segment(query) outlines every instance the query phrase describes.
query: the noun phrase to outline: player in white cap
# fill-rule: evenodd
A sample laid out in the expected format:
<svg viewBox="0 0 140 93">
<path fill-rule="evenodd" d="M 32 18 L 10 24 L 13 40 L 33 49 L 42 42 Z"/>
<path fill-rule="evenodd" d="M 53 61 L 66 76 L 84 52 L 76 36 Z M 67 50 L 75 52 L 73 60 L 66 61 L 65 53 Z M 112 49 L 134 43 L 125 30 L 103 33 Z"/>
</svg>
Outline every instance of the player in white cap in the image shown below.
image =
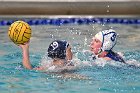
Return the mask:
<svg viewBox="0 0 140 93">
<path fill-rule="evenodd" d="M 91 45 L 90 45 L 92 53 L 96 55 L 96 57 L 103 58 L 107 60 L 113 60 L 125 63 L 125 62 L 122 57 L 118 54 L 112 51 L 112 50 L 115 45 L 117 41 L 117 33 L 112 29 L 108 29 L 110 30 L 104 30 L 97 33 L 92 39 Z"/>
</svg>

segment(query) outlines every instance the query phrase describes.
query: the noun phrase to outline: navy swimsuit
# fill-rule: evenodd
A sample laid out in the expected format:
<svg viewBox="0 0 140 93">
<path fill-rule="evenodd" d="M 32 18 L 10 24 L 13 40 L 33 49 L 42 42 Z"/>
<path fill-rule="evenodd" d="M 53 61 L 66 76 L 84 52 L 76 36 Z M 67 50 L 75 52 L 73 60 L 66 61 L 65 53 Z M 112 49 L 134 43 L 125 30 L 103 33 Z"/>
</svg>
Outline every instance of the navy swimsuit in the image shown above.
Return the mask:
<svg viewBox="0 0 140 93">
<path fill-rule="evenodd" d="M 117 61 L 124 63 L 125 63 L 125 62 L 122 57 L 118 54 L 114 52 L 111 50 L 110 50 L 106 56 L 107 57 L 111 58 L 112 60 Z M 92 59 L 95 60 L 96 58 L 96 56 L 94 55 L 92 55 Z"/>
<path fill-rule="evenodd" d="M 111 50 L 110 50 L 108 54 L 105 56 L 111 58 L 112 60 L 121 62 L 125 63 L 125 62 L 122 57 L 118 54 L 114 52 Z"/>
</svg>

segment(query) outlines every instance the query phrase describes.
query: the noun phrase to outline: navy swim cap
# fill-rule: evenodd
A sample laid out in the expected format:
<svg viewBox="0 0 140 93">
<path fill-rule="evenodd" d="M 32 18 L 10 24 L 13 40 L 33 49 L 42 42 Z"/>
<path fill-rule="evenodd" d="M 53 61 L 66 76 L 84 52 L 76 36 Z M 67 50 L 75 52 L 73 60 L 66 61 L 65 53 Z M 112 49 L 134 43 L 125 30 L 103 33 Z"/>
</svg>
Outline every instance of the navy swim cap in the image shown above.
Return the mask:
<svg viewBox="0 0 140 93">
<path fill-rule="evenodd" d="M 66 55 L 66 49 L 69 45 L 68 42 L 59 40 L 57 40 L 53 41 L 49 46 L 48 51 L 48 57 L 52 58 L 56 58 L 65 59 Z"/>
</svg>

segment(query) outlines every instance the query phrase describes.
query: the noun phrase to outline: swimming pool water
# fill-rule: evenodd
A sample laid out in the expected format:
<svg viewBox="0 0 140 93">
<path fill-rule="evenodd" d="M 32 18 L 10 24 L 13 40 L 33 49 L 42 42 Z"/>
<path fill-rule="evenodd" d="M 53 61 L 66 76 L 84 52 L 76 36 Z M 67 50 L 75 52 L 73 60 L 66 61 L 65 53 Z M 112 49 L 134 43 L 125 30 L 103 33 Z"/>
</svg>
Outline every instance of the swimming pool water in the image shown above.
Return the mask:
<svg viewBox="0 0 140 93">
<path fill-rule="evenodd" d="M 22 61 L 22 56 L 20 48 L 12 43 L 7 35 L 8 26 L 0 26 L 0 83 L 0 87 L 1 93 L 140 93 L 140 67 L 131 66 L 120 64 L 115 63 L 115 65 L 109 64 L 105 64 L 105 66 L 98 66 L 100 65 L 92 66 L 87 66 L 77 69 L 72 73 L 85 76 L 89 78 L 84 80 L 76 78 L 62 78 L 61 75 L 49 74 L 42 72 L 27 70 L 23 68 L 21 63 Z M 103 29 L 107 29 L 112 28 L 116 30 L 119 35 L 118 39 L 117 44 L 113 50 L 124 53 L 125 60 L 139 63 L 140 61 L 140 33 L 140 24 L 106 24 L 102 25 L 97 23 L 95 24 L 80 24 L 82 25 L 74 24 L 68 24 L 59 26 L 53 25 L 32 25 L 32 37 L 30 43 L 30 57 L 32 65 L 37 66 L 41 61 L 49 44 L 55 39 L 64 39 L 70 42 L 72 46 L 72 50 L 74 53 L 74 59 L 80 59 L 80 62 L 89 61 L 87 62 L 91 63 L 86 56 L 83 51 L 89 50 L 89 46 L 92 36 L 99 31 Z"/>
</svg>

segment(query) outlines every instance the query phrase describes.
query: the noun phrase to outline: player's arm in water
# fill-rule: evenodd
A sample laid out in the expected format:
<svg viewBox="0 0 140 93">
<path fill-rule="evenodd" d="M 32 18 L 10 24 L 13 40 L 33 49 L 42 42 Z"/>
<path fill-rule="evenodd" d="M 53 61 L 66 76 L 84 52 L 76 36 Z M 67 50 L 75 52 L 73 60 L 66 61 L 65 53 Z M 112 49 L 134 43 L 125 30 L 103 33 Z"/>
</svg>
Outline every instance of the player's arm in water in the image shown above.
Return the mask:
<svg viewBox="0 0 140 93">
<path fill-rule="evenodd" d="M 33 68 L 30 62 L 29 53 L 29 42 L 28 42 L 23 45 L 19 45 L 22 50 L 23 55 L 22 53 L 23 56 L 22 61 L 23 66 L 27 69 L 41 70 L 45 69 L 43 67 L 39 67 Z"/>
</svg>

